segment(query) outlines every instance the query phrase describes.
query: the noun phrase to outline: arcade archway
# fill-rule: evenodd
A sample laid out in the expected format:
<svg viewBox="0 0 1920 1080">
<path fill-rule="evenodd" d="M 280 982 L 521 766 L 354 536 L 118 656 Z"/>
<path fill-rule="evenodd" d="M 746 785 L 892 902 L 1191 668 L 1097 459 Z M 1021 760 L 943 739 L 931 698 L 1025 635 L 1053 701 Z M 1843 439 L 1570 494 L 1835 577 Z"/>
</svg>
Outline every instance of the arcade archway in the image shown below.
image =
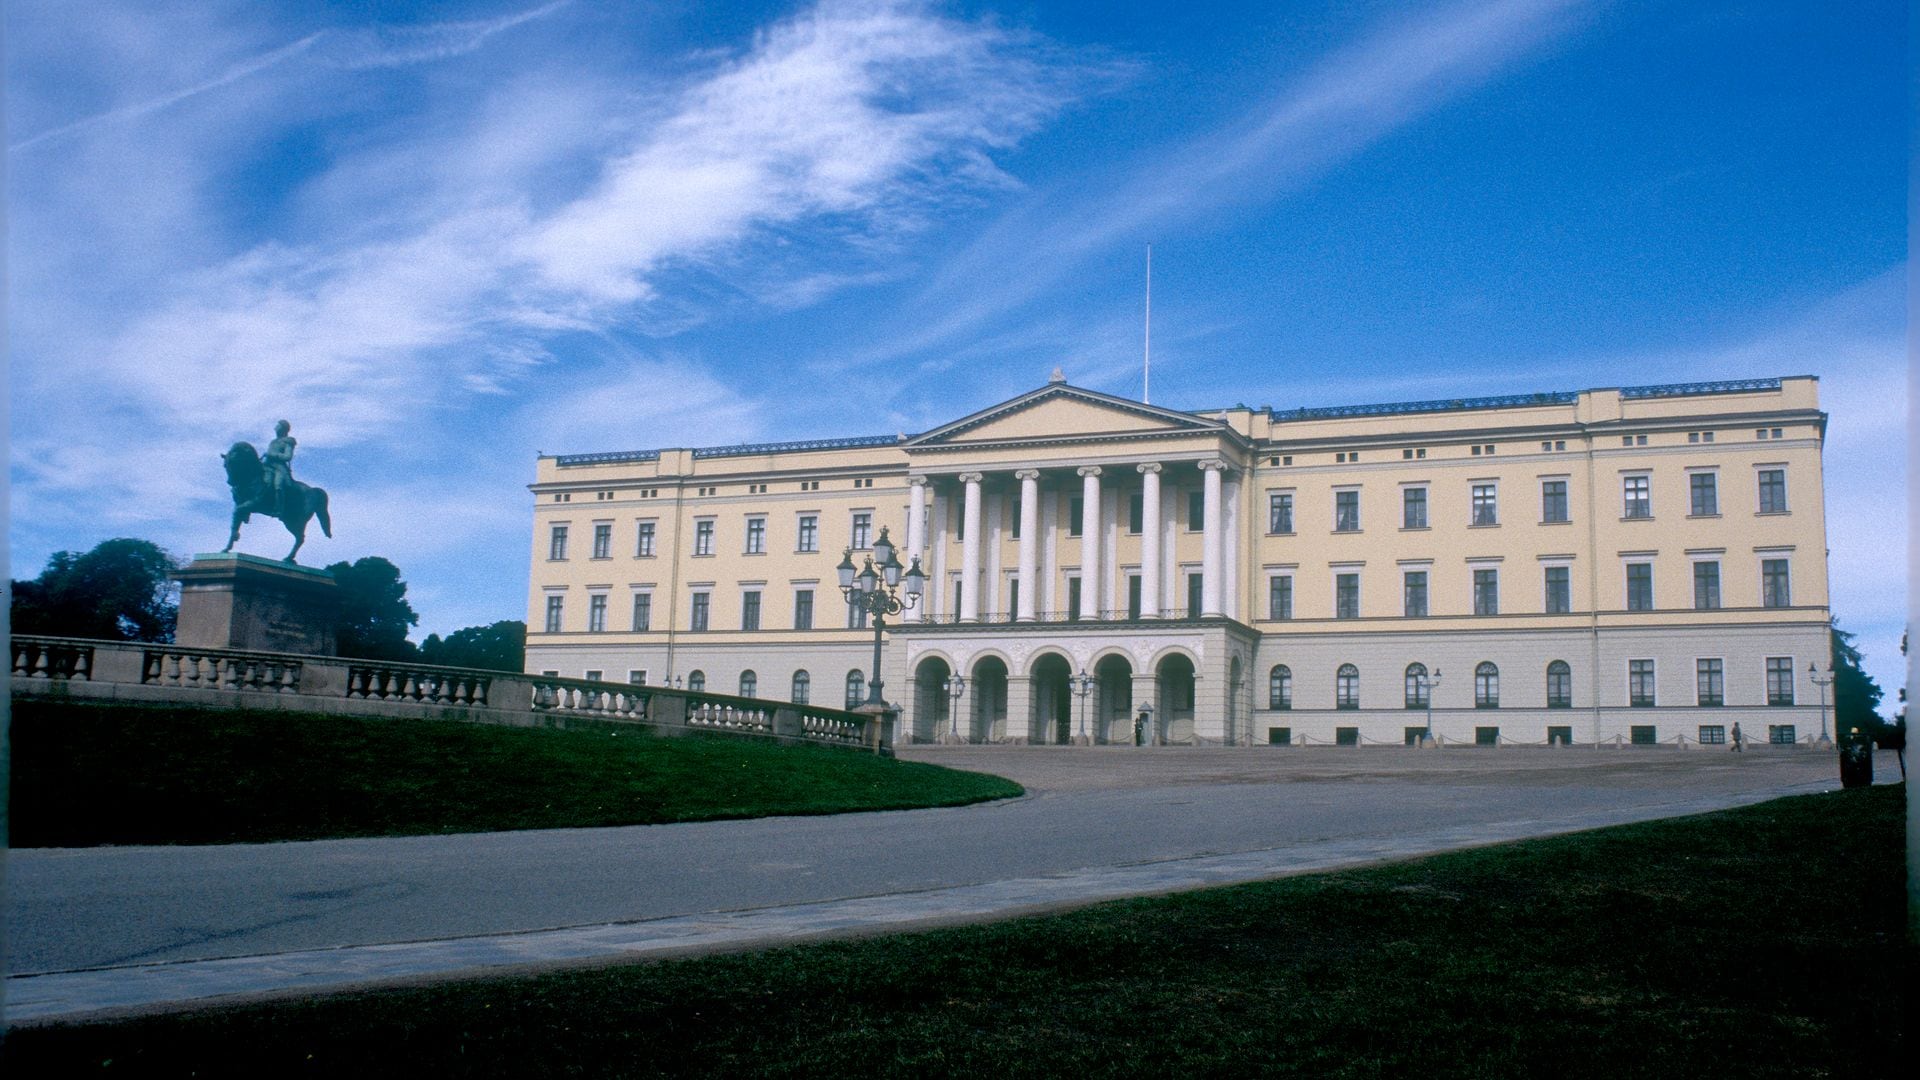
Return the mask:
<svg viewBox="0 0 1920 1080">
<path fill-rule="evenodd" d="M 911 741 L 915 743 L 930 743 L 936 741 L 950 729 L 950 700 L 946 685 L 952 670 L 945 660 L 935 657 L 927 657 L 915 667 Z"/>
<path fill-rule="evenodd" d="M 1167 744 L 1190 745 L 1195 741 L 1194 724 L 1195 696 L 1194 692 L 1195 670 L 1191 660 L 1182 653 L 1172 653 L 1161 659 L 1155 671 L 1157 688 L 1156 723 L 1160 741 Z"/>
<path fill-rule="evenodd" d="M 998 657 L 986 656 L 976 662 L 969 680 L 968 693 L 972 703 L 969 741 L 976 743 L 987 743 L 1004 739 L 1007 714 L 1007 695 L 1008 669 L 1006 663 Z"/>
<path fill-rule="evenodd" d="M 1031 666 L 1031 715 L 1029 741 L 1038 744 L 1070 744 L 1076 732 L 1073 697 L 1070 682 L 1072 667 L 1066 657 L 1056 653 L 1049 653 L 1036 659 Z"/>
<path fill-rule="evenodd" d="M 1107 655 L 1098 661 L 1093 669 L 1096 685 L 1093 694 L 1093 733 L 1095 742 L 1103 744 L 1134 744 L 1132 683 L 1133 669 L 1127 658 L 1120 655 Z"/>
</svg>

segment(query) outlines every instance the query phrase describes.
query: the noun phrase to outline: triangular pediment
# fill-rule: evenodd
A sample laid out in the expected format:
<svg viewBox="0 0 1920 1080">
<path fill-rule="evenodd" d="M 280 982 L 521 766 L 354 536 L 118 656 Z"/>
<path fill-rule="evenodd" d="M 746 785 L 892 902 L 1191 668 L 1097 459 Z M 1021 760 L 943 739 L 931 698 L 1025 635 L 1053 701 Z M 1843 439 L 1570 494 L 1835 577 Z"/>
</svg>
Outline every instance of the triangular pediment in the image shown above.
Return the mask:
<svg viewBox="0 0 1920 1080">
<path fill-rule="evenodd" d="M 1227 430 L 1223 423 L 1059 383 L 1052 384 L 921 434 L 908 442 L 907 449 L 1084 438 L 1108 438 L 1127 435 L 1158 436 L 1187 433 L 1209 433 Z"/>
</svg>

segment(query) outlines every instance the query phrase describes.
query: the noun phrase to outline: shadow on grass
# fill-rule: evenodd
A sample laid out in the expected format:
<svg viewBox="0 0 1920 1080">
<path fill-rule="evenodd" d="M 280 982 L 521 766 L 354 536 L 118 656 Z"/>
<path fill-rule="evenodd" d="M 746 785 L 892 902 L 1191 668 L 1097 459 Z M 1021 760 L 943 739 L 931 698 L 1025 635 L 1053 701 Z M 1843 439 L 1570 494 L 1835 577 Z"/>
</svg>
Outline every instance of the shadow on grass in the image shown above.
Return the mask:
<svg viewBox="0 0 1920 1080">
<path fill-rule="evenodd" d="M 346 995 L 98 1025 L 20 1030 L 5 1048 L 11 1075 L 853 1076 L 1390 1075 L 1563 1076 L 1901 1076 L 1914 949 L 1905 944 L 1901 789 L 1881 788 L 1783 800 L 1728 812 L 1481 849 L 1374 868 L 1119 903 L 984 926 L 730 956 Z"/>
</svg>

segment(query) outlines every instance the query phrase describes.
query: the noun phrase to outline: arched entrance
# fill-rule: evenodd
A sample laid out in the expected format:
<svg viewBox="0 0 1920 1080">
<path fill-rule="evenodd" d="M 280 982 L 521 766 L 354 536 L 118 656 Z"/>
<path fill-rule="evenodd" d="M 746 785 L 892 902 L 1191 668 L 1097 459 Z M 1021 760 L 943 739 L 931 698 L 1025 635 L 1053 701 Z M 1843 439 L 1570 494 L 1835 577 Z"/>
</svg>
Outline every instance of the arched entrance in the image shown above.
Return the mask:
<svg viewBox="0 0 1920 1080">
<path fill-rule="evenodd" d="M 1031 669 L 1031 718 L 1029 738 L 1032 743 L 1062 745 L 1071 743 L 1075 732 L 1073 701 L 1070 684 L 1071 664 L 1063 655 L 1050 653 L 1035 659 Z"/>
<path fill-rule="evenodd" d="M 1161 660 L 1155 671 L 1157 688 L 1156 720 L 1160 741 L 1166 744 L 1190 745 L 1194 742 L 1195 672 L 1191 660 L 1182 653 L 1172 653 Z"/>
<path fill-rule="evenodd" d="M 945 661 L 937 657 L 929 657 L 921 661 L 915 669 L 911 741 L 915 743 L 929 743 L 937 741 L 948 730 L 950 702 L 946 686 L 952 670 Z"/>
<path fill-rule="evenodd" d="M 1008 669 L 1004 661 L 997 657 L 987 656 L 976 662 L 969 680 L 968 693 L 972 702 L 970 741 L 978 744 L 1004 740 L 1007 715 L 1007 691 Z"/>
<path fill-rule="evenodd" d="M 1132 687 L 1132 667 L 1126 657 L 1119 655 L 1108 655 L 1098 660 L 1093 671 L 1096 683 L 1092 704 L 1094 741 L 1098 743 L 1131 745 L 1134 741 Z"/>
</svg>

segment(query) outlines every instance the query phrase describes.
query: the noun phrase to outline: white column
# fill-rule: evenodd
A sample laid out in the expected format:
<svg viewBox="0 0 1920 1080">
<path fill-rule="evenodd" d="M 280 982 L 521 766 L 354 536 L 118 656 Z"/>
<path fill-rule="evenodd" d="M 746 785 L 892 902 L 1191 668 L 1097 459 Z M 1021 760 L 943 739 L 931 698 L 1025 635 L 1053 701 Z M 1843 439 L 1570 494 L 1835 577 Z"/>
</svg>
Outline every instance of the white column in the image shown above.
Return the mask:
<svg viewBox="0 0 1920 1080">
<path fill-rule="evenodd" d="M 1014 474 L 1021 484 L 1018 554 L 1018 603 L 1015 616 L 1018 621 L 1032 622 L 1036 613 L 1038 536 L 1039 528 L 1039 494 L 1037 470 L 1020 470 Z"/>
<path fill-rule="evenodd" d="M 1078 473 L 1083 479 L 1081 527 L 1081 601 L 1083 618 L 1099 619 L 1101 589 L 1100 562 L 1100 536 L 1101 468 L 1096 465 L 1078 468 Z"/>
<path fill-rule="evenodd" d="M 982 525 L 981 502 L 981 482 L 984 474 L 974 472 L 960 474 L 959 479 L 964 483 L 963 538 L 963 557 L 960 620 L 964 622 L 978 621 L 980 607 L 978 594 L 981 568 L 981 541 Z"/>
<path fill-rule="evenodd" d="M 1160 616 L 1160 506 L 1161 500 L 1160 477 L 1162 466 L 1158 463 L 1143 463 L 1136 466 L 1143 480 L 1143 516 L 1141 536 L 1141 617 L 1156 618 Z"/>
<path fill-rule="evenodd" d="M 1203 473 L 1203 551 L 1201 600 L 1203 616 L 1218 616 L 1223 614 L 1221 605 L 1223 560 L 1222 473 L 1227 466 L 1222 460 L 1200 461 L 1199 466 Z"/>
<path fill-rule="evenodd" d="M 924 524 L 926 514 L 928 478 L 923 476 L 909 477 L 910 501 L 908 513 L 906 551 L 904 561 L 911 567 L 915 555 L 922 558 L 922 572 L 931 571 L 925 558 L 926 542 Z M 930 598 L 924 596 L 920 604 L 902 612 L 902 620 L 906 622 L 920 622 Z M 929 589 L 937 593 L 938 581 L 929 579 Z"/>
</svg>

